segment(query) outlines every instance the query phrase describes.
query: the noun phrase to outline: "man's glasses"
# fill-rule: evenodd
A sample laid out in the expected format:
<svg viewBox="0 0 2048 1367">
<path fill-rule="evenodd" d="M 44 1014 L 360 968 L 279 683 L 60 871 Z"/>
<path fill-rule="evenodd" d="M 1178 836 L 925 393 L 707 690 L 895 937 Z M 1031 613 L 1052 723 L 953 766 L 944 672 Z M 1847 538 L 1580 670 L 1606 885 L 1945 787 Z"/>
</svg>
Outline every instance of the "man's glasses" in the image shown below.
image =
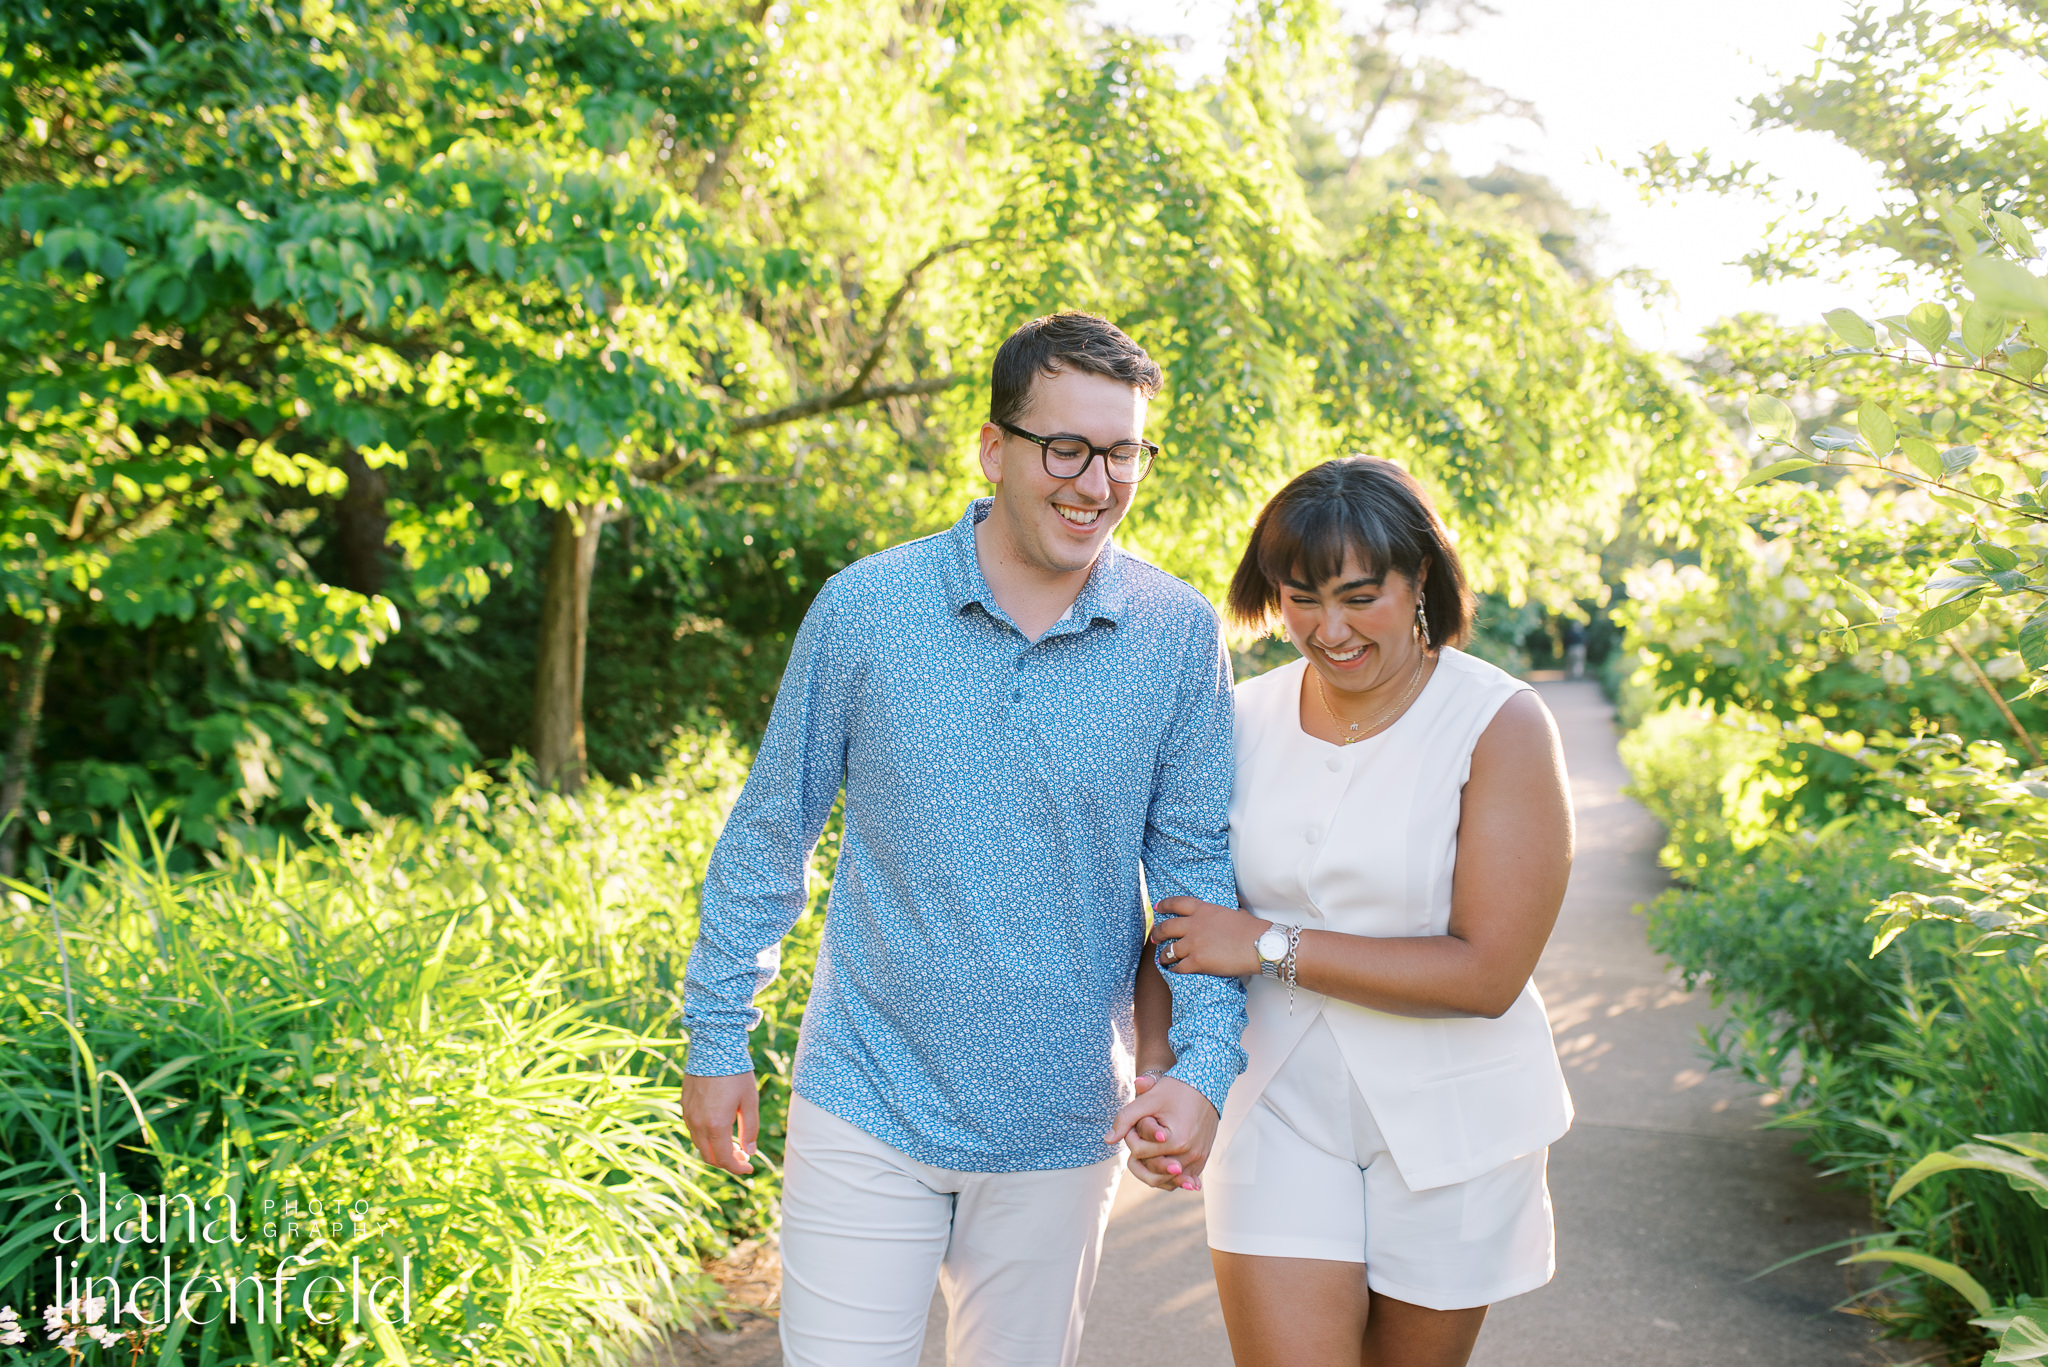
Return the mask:
<svg viewBox="0 0 2048 1367">
<path fill-rule="evenodd" d="M 1097 455 L 1103 456 L 1108 477 L 1117 483 L 1134 484 L 1144 479 L 1161 448 L 1149 441 L 1126 442 L 1100 447 L 1076 436 L 1043 437 L 1024 430 L 1008 422 L 997 420 L 995 425 L 1006 432 L 1041 447 L 1044 469 L 1050 477 L 1063 480 L 1079 478 Z"/>
</svg>

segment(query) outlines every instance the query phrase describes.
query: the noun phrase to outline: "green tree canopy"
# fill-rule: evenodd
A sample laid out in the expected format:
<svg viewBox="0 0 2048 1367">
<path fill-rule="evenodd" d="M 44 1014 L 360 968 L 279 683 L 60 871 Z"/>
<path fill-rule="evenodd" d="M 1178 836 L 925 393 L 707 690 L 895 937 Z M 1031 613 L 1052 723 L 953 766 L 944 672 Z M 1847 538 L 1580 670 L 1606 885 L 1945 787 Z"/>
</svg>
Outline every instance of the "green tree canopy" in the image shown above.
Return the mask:
<svg viewBox="0 0 2048 1367">
<path fill-rule="evenodd" d="M 1305 464 L 1355 448 L 1400 458 L 1437 487 L 1485 585 L 1560 601 L 1592 588 L 1596 543 L 1629 499 L 1646 500 L 1683 536 L 1690 485 L 1644 474 L 1696 465 L 1710 430 L 1696 404 L 1612 329 L 1599 291 L 1512 217 L 1391 189 L 1374 207 L 1316 214 L 1290 82 L 1343 49 L 1319 6 L 1246 5 L 1222 76 L 1185 84 L 1156 42 L 1085 29 L 1059 0 L 966 0 L 900 9 L 656 0 L 628 3 L 207 2 L 96 7 L 86 23 L 53 5 L 1 2 L 0 361 L 8 392 L 0 562 L 16 658 L 9 782 L 47 835 L 138 796 L 203 828 L 326 805 L 420 803 L 470 752 L 444 719 L 357 683 L 402 638 L 459 661 L 485 595 L 516 589 L 536 603 L 530 647 L 499 645 L 493 658 L 534 678 L 530 743 L 545 777 L 573 785 L 584 764 L 582 678 L 605 527 L 634 570 L 701 587 L 735 509 L 792 528 L 761 568 L 800 594 L 848 555 L 948 521 L 978 482 L 970 455 L 992 349 L 1019 321 L 1064 306 L 1107 313 L 1156 355 L 1169 380 L 1155 416 L 1166 451 L 1129 531 L 1141 551 L 1212 591 L 1226 578 L 1255 503 Z M 73 754 L 36 777 L 36 693 L 52 650 L 167 637 L 206 670 L 130 716 L 177 733 L 181 765 Z M 652 659 L 708 638 L 677 626 L 625 647 Z M 827 525 L 856 532 L 820 559 L 808 538 Z M 153 644 L 115 698 L 161 673 Z"/>
</svg>

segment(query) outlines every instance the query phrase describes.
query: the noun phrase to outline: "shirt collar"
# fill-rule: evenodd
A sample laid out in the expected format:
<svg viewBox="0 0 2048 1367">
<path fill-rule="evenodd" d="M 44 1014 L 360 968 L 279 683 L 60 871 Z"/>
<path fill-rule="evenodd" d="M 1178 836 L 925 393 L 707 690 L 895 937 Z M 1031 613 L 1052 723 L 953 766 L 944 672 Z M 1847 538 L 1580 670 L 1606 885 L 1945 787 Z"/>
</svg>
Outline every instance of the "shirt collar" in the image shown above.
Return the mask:
<svg viewBox="0 0 2048 1367">
<path fill-rule="evenodd" d="M 972 604 L 1004 620 L 979 565 L 975 542 L 975 526 L 989 515 L 994 499 L 986 497 L 976 499 L 948 533 L 949 551 L 945 567 L 945 588 L 949 607 L 956 615 Z M 1121 627 L 1127 606 L 1122 553 L 1111 538 L 1107 540 L 1070 612 L 1048 634 L 1074 630 L 1100 619 Z"/>
</svg>

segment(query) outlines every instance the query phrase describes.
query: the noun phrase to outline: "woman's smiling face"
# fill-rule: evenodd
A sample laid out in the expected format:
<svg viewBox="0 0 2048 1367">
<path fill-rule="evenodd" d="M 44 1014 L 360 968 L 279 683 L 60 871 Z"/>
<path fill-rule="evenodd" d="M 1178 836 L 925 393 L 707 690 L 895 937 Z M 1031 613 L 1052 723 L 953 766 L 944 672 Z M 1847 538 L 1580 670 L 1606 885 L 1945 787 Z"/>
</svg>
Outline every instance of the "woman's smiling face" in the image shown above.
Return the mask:
<svg viewBox="0 0 2048 1367">
<path fill-rule="evenodd" d="M 1339 570 L 1317 586 L 1289 580 L 1280 584 L 1280 615 L 1289 640 L 1308 659 L 1330 689 L 1360 694 L 1408 677 L 1422 650 L 1414 624 L 1424 576 L 1412 580 L 1399 572 L 1368 569 L 1354 549 L 1348 549 Z"/>
</svg>

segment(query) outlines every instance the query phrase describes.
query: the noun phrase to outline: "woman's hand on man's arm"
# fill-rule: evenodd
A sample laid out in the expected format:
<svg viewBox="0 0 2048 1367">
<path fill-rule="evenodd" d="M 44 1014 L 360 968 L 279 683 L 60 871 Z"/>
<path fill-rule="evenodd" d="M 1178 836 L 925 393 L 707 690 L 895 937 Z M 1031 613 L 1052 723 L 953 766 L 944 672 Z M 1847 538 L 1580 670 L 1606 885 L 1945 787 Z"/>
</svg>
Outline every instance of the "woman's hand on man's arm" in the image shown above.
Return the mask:
<svg viewBox="0 0 2048 1367">
<path fill-rule="evenodd" d="M 1419 1017 L 1498 1017 L 1511 1007 L 1529 979 L 1554 926 L 1568 879 L 1573 849 L 1573 819 L 1560 742 L 1548 711 L 1533 693 L 1522 692 L 1507 700 L 1478 740 L 1463 793 L 1448 935 L 1384 938 L 1317 930 L 1303 931 L 1297 948 L 1296 977 L 1301 988 L 1386 1012 Z M 1254 941 L 1267 923 L 1249 913 L 1187 898 L 1162 899 L 1153 938 L 1178 942 L 1172 971 L 1240 977 L 1259 971 Z"/>
<path fill-rule="evenodd" d="M 1177 973 L 1195 973 L 1231 977 L 1255 975 L 1260 969 L 1255 947 L 1257 939 L 1272 923 L 1236 907 L 1224 907 L 1185 895 L 1161 899 L 1154 908 L 1159 914 L 1151 935 L 1153 944 L 1172 944 L 1170 968 Z"/>
</svg>

